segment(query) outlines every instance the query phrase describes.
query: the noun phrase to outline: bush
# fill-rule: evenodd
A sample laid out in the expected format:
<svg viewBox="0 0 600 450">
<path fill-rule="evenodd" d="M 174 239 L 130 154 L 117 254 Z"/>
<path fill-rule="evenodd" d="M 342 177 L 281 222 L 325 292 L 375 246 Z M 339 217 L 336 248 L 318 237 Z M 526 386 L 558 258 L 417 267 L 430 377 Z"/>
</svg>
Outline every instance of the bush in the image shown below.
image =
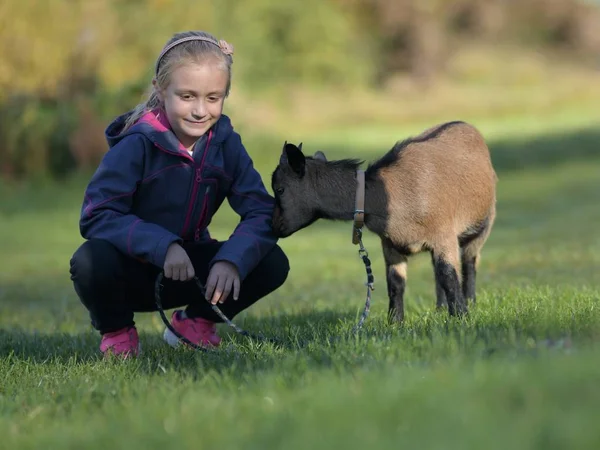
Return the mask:
<svg viewBox="0 0 600 450">
<path fill-rule="evenodd" d="M 0 173 L 6 176 L 61 176 L 76 168 L 90 168 L 106 150 L 103 132 L 108 121 L 138 103 L 150 83 L 155 59 L 164 43 L 176 32 L 188 29 L 206 29 L 235 45 L 234 81 L 236 88 L 256 96 L 273 89 L 285 103 L 285 93 L 299 87 L 352 88 L 357 85 L 383 87 L 386 81 L 402 72 L 425 83 L 446 70 L 446 62 L 460 43 L 489 39 L 495 42 L 515 40 L 532 46 L 566 50 L 579 58 L 591 55 L 596 59 L 600 46 L 597 30 L 600 25 L 599 9 L 576 0 L 534 0 L 527 2 L 516 0 L 458 0 L 454 2 L 439 0 L 222 0 L 129 0 L 49 0 L 42 2 L 4 0 L 0 9 L 0 54 L 4 55 L 0 69 Z"/>
</svg>

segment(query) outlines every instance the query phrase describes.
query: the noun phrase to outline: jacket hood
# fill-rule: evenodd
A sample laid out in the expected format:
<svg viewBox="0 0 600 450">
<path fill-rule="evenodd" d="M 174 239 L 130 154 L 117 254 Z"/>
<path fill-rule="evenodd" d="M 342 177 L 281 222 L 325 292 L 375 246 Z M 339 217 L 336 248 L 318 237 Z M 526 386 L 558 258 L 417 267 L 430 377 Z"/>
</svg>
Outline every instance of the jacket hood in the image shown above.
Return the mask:
<svg viewBox="0 0 600 450">
<path fill-rule="evenodd" d="M 127 119 L 134 111 L 130 111 L 115 118 L 107 127 L 105 131 L 105 137 L 110 148 L 114 146 L 127 136 L 138 133 L 141 133 L 156 145 L 166 151 L 179 154 L 183 152 L 187 155 L 186 151 L 173 132 L 166 116 L 165 110 L 156 109 L 146 113 L 132 126 L 124 132 L 123 131 Z M 225 141 L 232 134 L 233 130 L 229 117 L 222 114 L 218 121 L 209 130 L 212 134 L 211 141 L 217 143 Z M 200 138 L 200 141 L 204 141 L 209 133 L 208 132 Z"/>
</svg>

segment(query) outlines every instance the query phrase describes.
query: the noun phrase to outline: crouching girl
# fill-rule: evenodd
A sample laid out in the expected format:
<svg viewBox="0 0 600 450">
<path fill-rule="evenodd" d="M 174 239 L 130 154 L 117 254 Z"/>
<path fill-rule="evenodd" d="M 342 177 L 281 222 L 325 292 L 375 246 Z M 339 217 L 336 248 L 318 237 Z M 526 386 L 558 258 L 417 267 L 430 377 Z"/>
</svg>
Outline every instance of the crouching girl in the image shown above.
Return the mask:
<svg viewBox="0 0 600 450">
<path fill-rule="evenodd" d="M 231 83 L 232 46 L 204 32 L 187 32 L 176 35 L 167 43 L 157 59 L 149 97 L 144 103 L 115 119 L 105 130 L 109 148 L 86 189 L 80 219 L 81 234 L 86 240 L 76 251 L 70 262 L 70 272 L 75 290 L 90 314 L 92 326 L 101 334 L 100 350 L 124 356 L 138 354 L 140 347 L 133 313 L 155 311 L 154 282 L 160 271 L 164 271 L 163 305 L 165 309 L 183 307 L 172 314 L 171 324 L 178 332 L 197 345 L 218 346 L 220 341 L 215 324 L 220 321 L 207 302 L 219 303 L 222 311 L 230 319 L 282 285 L 288 275 L 288 261 L 271 229 L 271 220 L 274 204 L 230 120 L 222 111 Z M 240 223 L 224 243 L 212 239 L 207 228 L 225 198 L 240 217 Z M 193 276 L 206 284 L 206 299 L 201 298 Z M 170 345 L 178 345 L 178 339 L 166 328 L 164 338 Z"/>
</svg>

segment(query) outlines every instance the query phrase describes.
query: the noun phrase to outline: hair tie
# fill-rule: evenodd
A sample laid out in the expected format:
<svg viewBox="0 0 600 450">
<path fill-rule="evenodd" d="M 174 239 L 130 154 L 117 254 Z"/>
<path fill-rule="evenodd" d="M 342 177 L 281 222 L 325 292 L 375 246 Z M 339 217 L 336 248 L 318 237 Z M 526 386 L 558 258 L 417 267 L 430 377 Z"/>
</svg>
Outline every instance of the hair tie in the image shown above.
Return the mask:
<svg viewBox="0 0 600 450">
<path fill-rule="evenodd" d="M 233 55 L 234 51 L 234 49 L 233 45 L 230 44 L 224 40 L 219 40 L 219 46 L 224 54 L 229 55 Z"/>
</svg>

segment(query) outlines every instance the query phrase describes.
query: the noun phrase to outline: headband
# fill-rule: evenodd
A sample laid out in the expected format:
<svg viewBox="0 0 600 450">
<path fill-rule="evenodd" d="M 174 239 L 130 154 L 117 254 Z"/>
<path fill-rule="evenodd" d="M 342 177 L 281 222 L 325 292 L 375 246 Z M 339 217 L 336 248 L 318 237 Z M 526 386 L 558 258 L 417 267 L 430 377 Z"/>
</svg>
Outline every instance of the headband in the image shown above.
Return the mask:
<svg viewBox="0 0 600 450">
<path fill-rule="evenodd" d="M 163 49 L 159 56 L 157 60 L 155 69 L 155 73 L 158 74 L 159 65 L 162 59 L 166 53 L 174 47 L 182 43 L 190 41 L 203 41 L 208 42 L 214 45 L 219 47 L 224 54 L 229 55 L 233 55 L 233 46 L 224 40 L 220 40 L 217 42 L 211 38 L 200 36 L 191 36 L 179 39 L 168 45 Z"/>
</svg>

